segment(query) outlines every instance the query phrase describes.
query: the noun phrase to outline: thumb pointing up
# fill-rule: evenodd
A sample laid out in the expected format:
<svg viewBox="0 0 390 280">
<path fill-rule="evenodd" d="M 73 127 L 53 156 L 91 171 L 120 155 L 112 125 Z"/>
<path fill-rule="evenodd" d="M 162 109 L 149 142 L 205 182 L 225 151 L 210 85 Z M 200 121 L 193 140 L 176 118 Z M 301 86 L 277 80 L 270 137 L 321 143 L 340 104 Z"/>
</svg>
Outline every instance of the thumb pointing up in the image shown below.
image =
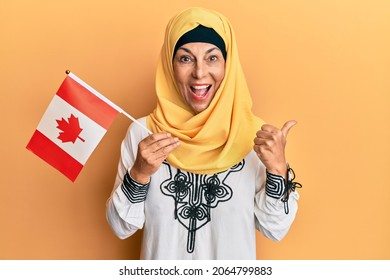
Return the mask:
<svg viewBox="0 0 390 280">
<path fill-rule="evenodd" d="M 285 123 L 281 129 L 278 129 L 277 127 L 267 124 L 263 125 L 260 130 L 256 133 L 256 136 L 254 140 L 254 150 L 257 154 L 259 158 L 264 164 L 267 170 L 271 173 L 283 176 L 285 176 L 287 171 L 285 155 L 286 138 L 291 128 L 298 123 L 294 120 L 290 120 Z"/>
<path fill-rule="evenodd" d="M 283 133 L 284 138 L 286 138 L 291 128 L 297 124 L 298 123 L 294 120 L 290 120 L 285 123 L 281 129 L 282 135 Z"/>
</svg>

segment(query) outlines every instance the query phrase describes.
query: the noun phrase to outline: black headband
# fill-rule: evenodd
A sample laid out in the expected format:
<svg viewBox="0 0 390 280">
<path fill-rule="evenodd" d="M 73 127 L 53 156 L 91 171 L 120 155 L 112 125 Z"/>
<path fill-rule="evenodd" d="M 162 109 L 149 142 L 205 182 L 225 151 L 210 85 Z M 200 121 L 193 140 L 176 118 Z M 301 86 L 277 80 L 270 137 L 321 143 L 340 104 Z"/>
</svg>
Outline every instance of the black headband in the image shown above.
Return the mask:
<svg viewBox="0 0 390 280">
<path fill-rule="evenodd" d="M 220 49 L 225 60 L 226 62 L 226 49 L 225 44 L 222 38 L 221 37 L 214 29 L 202 26 L 203 25 L 198 25 L 197 27 L 193 29 L 182 35 L 176 43 L 173 55 L 174 56 L 176 52 L 179 48 L 185 44 L 195 42 L 200 42 L 209 43 L 214 45 Z"/>
</svg>

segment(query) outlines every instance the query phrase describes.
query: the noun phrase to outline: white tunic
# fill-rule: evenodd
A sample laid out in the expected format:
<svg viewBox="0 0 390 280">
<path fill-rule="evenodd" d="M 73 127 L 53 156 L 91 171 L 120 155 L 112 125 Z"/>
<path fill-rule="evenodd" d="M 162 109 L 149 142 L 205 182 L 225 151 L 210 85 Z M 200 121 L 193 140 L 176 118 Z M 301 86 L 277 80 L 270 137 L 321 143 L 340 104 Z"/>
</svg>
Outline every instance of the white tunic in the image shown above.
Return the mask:
<svg viewBox="0 0 390 280">
<path fill-rule="evenodd" d="M 126 173 L 132 166 L 136 158 L 138 145 L 141 140 L 148 136 L 147 132 L 134 122 L 130 127 L 121 145 L 121 157 L 118 168 L 118 172 L 112 194 L 107 203 L 107 218 L 112 229 L 119 238 L 124 239 L 132 235 L 139 229 L 143 228 L 143 236 L 141 254 L 141 259 L 256 259 L 256 245 L 255 228 L 269 238 L 276 241 L 281 240 L 287 233 L 296 215 L 297 208 L 298 192 L 292 192 L 288 201 L 289 213 L 285 213 L 284 203 L 279 199 L 267 195 L 265 191 L 266 172 L 265 167 L 253 150 L 237 165 L 224 172 L 211 175 L 201 175 L 179 170 L 165 162 L 152 177 L 147 191 L 122 187 L 122 183 Z M 141 118 L 140 122 L 146 126 L 146 118 Z"/>
</svg>

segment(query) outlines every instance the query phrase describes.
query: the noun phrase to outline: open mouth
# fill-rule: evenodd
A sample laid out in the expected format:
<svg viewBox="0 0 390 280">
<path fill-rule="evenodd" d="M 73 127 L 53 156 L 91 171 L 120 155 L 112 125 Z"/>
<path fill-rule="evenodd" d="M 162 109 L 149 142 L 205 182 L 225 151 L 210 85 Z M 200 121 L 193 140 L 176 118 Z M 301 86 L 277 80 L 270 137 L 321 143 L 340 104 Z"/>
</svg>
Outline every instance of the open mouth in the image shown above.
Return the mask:
<svg viewBox="0 0 390 280">
<path fill-rule="evenodd" d="M 194 99 L 198 100 L 202 100 L 206 99 L 208 94 L 211 87 L 211 85 L 193 85 L 195 86 L 190 86 L 191 91 L 193 95 Z"/>
</svg>

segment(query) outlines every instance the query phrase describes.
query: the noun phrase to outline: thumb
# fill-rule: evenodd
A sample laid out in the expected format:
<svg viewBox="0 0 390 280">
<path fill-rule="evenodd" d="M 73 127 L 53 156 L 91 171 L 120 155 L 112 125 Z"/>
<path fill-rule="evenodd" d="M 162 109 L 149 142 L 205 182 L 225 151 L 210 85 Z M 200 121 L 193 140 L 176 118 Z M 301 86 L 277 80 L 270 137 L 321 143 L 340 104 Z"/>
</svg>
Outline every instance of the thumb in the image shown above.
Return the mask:
<svg viewBox="0 0 390 280">
<path fill-rule="evenodd" d="M 282 132 L 285 138 L 286 138 L 288 133 L 291 128 L 297 124 L 298 123 L 294 120 L 290 120 L 285 123 L 281 129 Z"/>
</svg>

